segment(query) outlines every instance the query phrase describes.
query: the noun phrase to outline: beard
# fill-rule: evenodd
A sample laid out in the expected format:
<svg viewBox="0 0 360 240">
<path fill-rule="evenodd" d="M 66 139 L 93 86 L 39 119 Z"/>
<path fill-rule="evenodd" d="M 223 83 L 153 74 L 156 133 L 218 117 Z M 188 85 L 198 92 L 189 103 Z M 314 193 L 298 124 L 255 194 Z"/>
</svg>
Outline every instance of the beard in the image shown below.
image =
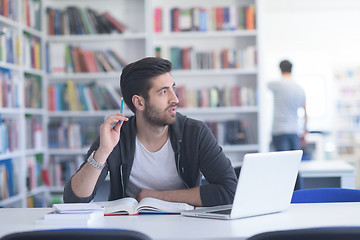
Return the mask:
<svg viewBox="0 0 360 240">
<path fill-rule="evenodd" d="M 176 114 L 170 114 L 168 111 L 168 109 L 177 106 L 175 105 L 169 106 L 165 111 L 161 111 L 161 110 L 151 105 L 149 105 L 145 107 L 144 116 L 145 120 L 149 122 L 151 124 L 162 127 L 168 125 L 174 124 L 176 120 Z"/>
</svg>

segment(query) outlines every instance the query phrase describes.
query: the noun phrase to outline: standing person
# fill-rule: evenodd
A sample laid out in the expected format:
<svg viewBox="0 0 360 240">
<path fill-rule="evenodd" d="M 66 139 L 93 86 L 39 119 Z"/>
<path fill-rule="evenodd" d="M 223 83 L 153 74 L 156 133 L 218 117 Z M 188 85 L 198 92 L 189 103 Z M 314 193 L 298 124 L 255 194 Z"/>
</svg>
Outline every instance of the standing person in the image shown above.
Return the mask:
<svg viewBox="0 0 360 240">
<path fill-rule="evenodd" d="M 274 107 L 272 133 L 272 140 L 276 151 L 295 150 L 303 149 L 302 148 L 305 144 L 305 137 L 307 130 L 306 98 L 304 89 L 292 79 L 292 63 L 287 60 L 280 61 L 280 67 L 282 78 L 280 81 L 273 81 L 268 83 L 268 88 L 273 92 L 274 98 Z M 299 133 L 298 119 L 299 121 L 298 112 L 299 108 L 303 108 L 305 113 L 304 118 L 304 131 L 299 137 L 298 131 Z M 300 178 L 299 175 L 294 189 L 300 189 L 301 187 Z"/>
<path fill-rule="evenodd" d="M 120 83 L 122 93 L 125 103 L 135 115 L 129 118 L 120 113 L 109 115 L 100 128 L 100 136 L 91 146 L 83 164 L 67 183 L 64 189 L 64 202 L 89 202 L 94 198 L 97 189 L 110 172 L 110 189 L 109 200 L 113 200 L 126 197 L 134 197 L 139 201 L 146 197 L 150 197 L 173 202 L 184 202 L 194 206 L 211 206 L 229 204 L 233 202 L 237 181 L 235 173 L 230 161 L 224 154 L 208 127 L 202 122 L 184 116 L 177 112 L 178 99 L 174 91 L 175 83 L 170 73 L 172 66 L 168 60 L 152 57 L 148 57 L 127 65 L 122 71 Z M 205 177 L 209 184 L 200 186 L 201 174 Z"/>
</svg>

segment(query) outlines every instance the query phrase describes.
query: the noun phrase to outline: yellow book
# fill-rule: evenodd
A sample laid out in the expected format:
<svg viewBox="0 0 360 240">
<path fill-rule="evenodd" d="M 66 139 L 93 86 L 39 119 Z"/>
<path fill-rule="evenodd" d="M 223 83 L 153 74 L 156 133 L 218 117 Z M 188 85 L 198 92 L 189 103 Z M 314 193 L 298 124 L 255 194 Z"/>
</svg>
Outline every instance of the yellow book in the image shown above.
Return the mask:
<svg viewBox="0 0 360 240">
<path fill-rule="evenodd" d="M 40 43 L 37 41 L 36 40 L 34 45 L 35 61 L 35 69 L 36 69 L 40 70 L 41 68 L 41 63 L 40 48 Z"/>
<path fill-rule="evenodd" d="M 34 200 L 32 196 L 28 196 L 30 197 L 27 197 L 27 207 L 30 208 L 34 208 Z"/>
<path fill-rule="evenodd" d="M 69 104 L 71 112 L 72 111 L 76 111 L 81 109 L 78 106 L 78 104 L 79 106 L 76 93 L 77 92 L 75 88 L 76 88 L 75 83 L 72 81 L 67 81 L 66 86 L 67 86 L 67 90 L 69 99 Z"/>
</svg>

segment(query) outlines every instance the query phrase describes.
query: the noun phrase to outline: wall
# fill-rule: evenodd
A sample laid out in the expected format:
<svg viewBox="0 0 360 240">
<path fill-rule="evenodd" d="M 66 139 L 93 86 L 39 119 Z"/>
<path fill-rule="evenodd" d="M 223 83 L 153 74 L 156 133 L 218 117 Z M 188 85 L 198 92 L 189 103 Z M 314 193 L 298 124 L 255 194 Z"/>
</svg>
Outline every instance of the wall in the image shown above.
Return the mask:
<svg viewBox="0 0 360 240">
<path fill-rule="evenodd" d="M 333 74 L 338 69 L 360 66 L 360 30 L 359 26 L 360 20 L 360 1 L 356 0 L 258 0 L 258 14 L 259 42 L 260 76 L 262 84 L 260 91 L 262 95 L 262 109 L 265 109 L 262 118 L 262 131 L 265 137 L 270 141 L 270 137 L 272 114 L 272 106 L 268 104 L 272 102 L 272 96 L 266 87 L 266 82 L 281 77 L 278 65 L 282 59 L 287 58 L 294 63 L 293 73 L 295 77 L 306 89 L 308 99 L 307 106 L 309 113 L 309 130 L 331 131 L 333 124 L 335 104 L 334 97 Z"/>
</svg>

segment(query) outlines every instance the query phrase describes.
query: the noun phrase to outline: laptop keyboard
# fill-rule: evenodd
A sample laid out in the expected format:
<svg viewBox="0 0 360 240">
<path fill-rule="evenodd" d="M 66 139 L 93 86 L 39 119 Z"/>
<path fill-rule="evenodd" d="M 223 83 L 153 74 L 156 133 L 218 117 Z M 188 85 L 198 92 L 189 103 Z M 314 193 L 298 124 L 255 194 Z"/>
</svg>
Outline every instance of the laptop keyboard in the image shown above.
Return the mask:
<svg viewBox="0 0 360 240">
<path fill-rule="evenodd" d="M 211 211 L 208 213 L 219 214 L 225 214 L 229 215 L 231 213 L 231 209 L 225 209 L 223 210 Z"/>
</svg>

